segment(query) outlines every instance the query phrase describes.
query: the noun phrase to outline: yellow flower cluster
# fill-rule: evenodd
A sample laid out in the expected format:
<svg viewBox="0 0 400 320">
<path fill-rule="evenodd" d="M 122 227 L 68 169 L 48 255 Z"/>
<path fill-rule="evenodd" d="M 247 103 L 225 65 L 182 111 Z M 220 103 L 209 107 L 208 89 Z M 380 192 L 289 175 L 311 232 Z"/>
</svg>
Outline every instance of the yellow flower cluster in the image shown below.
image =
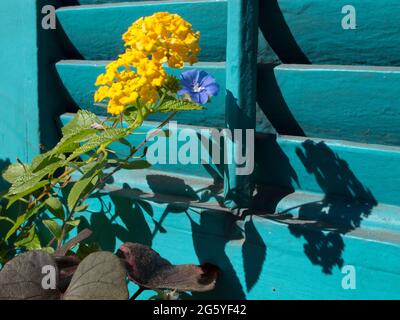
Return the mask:
<svg viewBox="0 0 400 320">
<path fill-rule="evenodd" d="M 100 102 L 108 98 L 108 112 L 114 115 L 122 113 L 125 107 L 137 103 L 138 99 L 149 107 L 158 100 L 158 89 L 164 84 L 167 77 L 163 64 L 167 63 L 170 68 L 182 68 L 185 62 L 192 64 L 198 61 L 196 55 L 200 52 L 199 43 L 200 33 L 192 31 L 192 25 L 178 15 L 165 12 L 158 12 L 151 16 L 141 18 L 134 23 L 123 36 L 126 49 L 117 60 L 110 63 L 106 68 L 106 72 L 97 78 L 96 85 L 100 87 L 95 94 L 95 101 Z"/>
</svg>

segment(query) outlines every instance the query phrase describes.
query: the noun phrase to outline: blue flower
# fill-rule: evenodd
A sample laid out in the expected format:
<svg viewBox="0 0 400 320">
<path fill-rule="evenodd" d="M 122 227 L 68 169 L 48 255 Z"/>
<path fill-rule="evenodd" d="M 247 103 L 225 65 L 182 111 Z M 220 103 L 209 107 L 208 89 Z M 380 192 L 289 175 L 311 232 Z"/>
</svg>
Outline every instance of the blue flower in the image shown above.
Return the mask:
<svg viewBox="0 0 400 320">
<path fill-rule="evenodd" d="M 209 100 L 209 98 L 218 94 L 220 88 L 215 79 L 209 74 L 202 70 L 198 70 L 194 69 L 192 70 L 186 71 L 181 74 L 181 83 L 182 89 L 178 91 L 178 94 L 182 96 L 187 95 L 190 97 L 191 101 L 201 104 L 206 104 Z"/>
</svg>

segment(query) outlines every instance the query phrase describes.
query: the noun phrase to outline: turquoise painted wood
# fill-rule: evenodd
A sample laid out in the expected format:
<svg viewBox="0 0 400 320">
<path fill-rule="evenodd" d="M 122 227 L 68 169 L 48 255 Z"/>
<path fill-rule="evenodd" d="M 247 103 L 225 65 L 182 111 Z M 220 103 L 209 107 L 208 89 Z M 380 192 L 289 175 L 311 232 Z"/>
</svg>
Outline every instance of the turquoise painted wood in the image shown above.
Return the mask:
<svg viewBox="0 0 400 320">
<path fill-rule="evenodd" d="M 36 54 L 37 49 L 36 16 L 36 0 L 4 0 L 1 5 L 0 18 L 0 60 L 3 66 L 0 72 L 0 115 L 1 119 L 0 130 L 0 166 L 2 170 L 8 164 L 15 161 L 17 156 L 26 162 L 39 152 L 39 139 L 38 88 L 37 77 L 38 73 L 38 64 Z"/>
<path fill-rule="evenodd" d="M 400 299 L 400 277 L 398 265 L 400 265 L 399 244 L 397 240 L 370 240 L 364 236 L 343 235 L 321 230 L 320 228 L 295 227 L 269 218 L 258 217 L 248 218 L 242 222 L 236 222 L 233 216 L 221 212 L 182 208 L 164 204 L 144 203 L 129 195 L 130 189 L 136 186 L 126 184 L 124 190 L 105 194 L 100 203 L 99 198 L 89 199 L 93 213 L 84 213 L 82 227 L 89 227 L 95 231 L 92 240 L 97 240 L 104 249 L 113 251 L 124 241 L 135 241 L 150 245 L 162 255 L 174 263 L 195 263 L 214 262 L 222 268 L 222 274 L 215 291 L 208 293 L 196 294 L 191 298 L 202 299 Z M 356 274 L 356 290 L 344 290 L 341 285 L 344 274 L 340 270 L 347 265 L 355 266 Z M 151 292 L 142 294 L 141 298 L 147 298 Z M 132 285 L 131 292 L 136 290 Z"/>
<path fill-rule="evenodd" d="M 112 3 L 131 2 L 137 2 L 152 1 L 156 2 L 157 1 L 163 1 L 161 0 L 61 0 L 67 5 L 83 5 L 102 4 Z"/>
<path fill-rule="evenodd" d="M 318 65 L 280 65 L 275 67 L 270 65 L 260 65 L 258 78 L 258 104 L 279 133 L 291 135 L 303 135 L 323 138 L 392 145 L 400 146 L 400 67 L 365 67 Z"/>
<path fill-rule="evenodd" d="M 238 155 L 248 154 L 249 147 L 246 140 L 246 130 L 255 130 L 256 124 L 256 114 L 255 110 L 256 100 L 256 77 L 258 33 L 258 1 L 254 0 L 228 0 L 228 22 L 229 30 L 227 42 L 226 77 L 226 102 L 225 111 L 226 127 L 231 130 L 242 129 L 242 138 L 240 144 L 233 140 L 233 148 L 234 160 Z M 239 210 L 250 207 L 254 187 L 251 173 L 243 175 L 238 175 L 238 167 L 235 160 L 232 165 L 227 165 L 225 173 L 225 202 L 226 206 L 233 210 Z"/>
<path fill-rule="evenodd" d="M 162 170 L 168 172 L 173 172 L 194 177 L 207 178 L 211 181 L 220 179 L 223 175 L 223 169 L 218 166 L 213 164 L 204 166 L 200 164 L 201 158 L 200 158 L 202 146 L 199 139 L 198 150 L 198 159 L 195 164 L 185 164 L 183 165 L 179 163 L 169 161 L 170 146 L 177 146 L 177 150 L 187 142 L 185 141 L 177 141 L 165 138 L 159 138 L 166 142 L 165 146 L 166 158 L 163 163 L 154 165 L 155 169 Z M 128 136 L 128 139 L 132 145 L 137 145 L 143 141 L 146 137 L 146 134 L 151 130 L 155 129 L 159 124 L 159 122 L 153 122 L 149 121 L 144 123 L 140 130 L 144 134 Z M 188 128 L 194 129 L 200 133 L 201 127 L 180 125 L 176 128 L 169 126 L 168 128 L 171 132 L 179 134 L 182 129 Z M 112 145 L 111 146 L 113 150 L 119 153 L 126 154 L 129 152 L 127 147 L 120 144 Z M 73 118 L 74 114 L 64 114 L 61 118 L 62 124 L 66 124 Z M 203 127 L 204 129 L 208 128 Z"/>
<path fill-rule="evenodd" d="M 94 84 L 98 75 L 104 72 L 107 61 L 85 61 L 65 60 L 57 63 L 56 68 L 59 76 L 64 86 L 74 101 L 80 108 L 89 110 L 100 115 L 105 115 L 106 111 L 104 107 L 95 106 L 93 99 L 96 88 Z M 175 119 L 181 124 L 188 124 L 201 126 L 218 127 L 223 127 L 225 120 L 225 64 L 216 62 L 208 63 L 201 62 L 191 67 L 187 66 L 184 70 L 195 68 L 207 71 L 215 77 L 216 81 L 220 84 L 221 90 L 219 95 L 213 98 L 212 103 L 206 105 L 206 110 L 197 112 L 193 114 L 193 112 L 184 112 L 178 115 Z M 183 70 L 179 69 L 171 69 L 167 69 L 168 74 L 174 74 L 178 77 Z M 166 115 L 153 115 L 149 120 L 163 121 Z"/>
<path fill-rule="evenodd" d="M 86 60 L 106 60 L 115 59 L 123 50 L 123 42 L 121 37 L 132 23 L 142 16 L 147 16 L 159 11 L 166 11 L 179 14 L 185 19 L 191 22 L 194 28 L 202 33 L 200 44 L 202 52 L 198 57 L 203 61 L 225 61 L 226 49 L 227 8 L 226 1 L 208 0 L 197 0 L 193 1 L 172 1 L 138 2 L 71 7 L 67 7 L 57 10 L 57 16 L 70 41 Z"/>
<path fill-rule="evenodd" d="M 53 69 L 52 62 L 64 58 L 58 44 L 63 40 L 57 30 L 44 30 L 40 27 L 42 17 L 41 10 L 44 5 L 59 5 L 57 0 L 15 0 L 4 0 L 1 5 L 0 18 L 0 60 L 3 65 L 0 80 L 0 116 L 2 120 L 0 127 L 0 170 L 11 162 L 15 162 L 17 157 L 26 163 L 40 152 L 41 145 L 48 149 L 57 142 L 59 137 L 58 132 L 59 128 L 57 122 L 60 114 L 67 111 L 68 98 L 60 87 Z"/>
<path fill-rule="evenodd" d="M 284 136 L 278 138 L 274 135 L 260 134 L 256 140 L 255 164 L 256 168 L 255 179 L 260 188 L 265 187 L 274 188 L 287 194 L 297 190 L 344 198 L 355 201 L 359 200 L 368 203 L 374 207 L 379 203 L 394 205 L 400 205 L 398 194 L 400 182 L 400 147 L 394 147 L 337 141 Z M 209 166 L 172 164 L 167 159 L 166 164 L 159 164 L 154 167 L 155 170 L 163 170 L 189 176 L 212 179 L 223 175 L 223 170 L 215 165 L 212 170 Z M 143 125 L 143 133 L 156 127 L 157 123 L 148 122 Z M 132 144 L 137 144 L 143 140 L 142 136 L 134 135 L 129 138 Z M 73 115 L 67 114 L 62 117 L 62 122 L 67 123 Z M 119 146 L 115 151 L 122 153 L 127 153 L 123 146 Z M 185 128 L 201 129 L 198 127 L 188 127 L 180 124 L 178 131 Z M 270 201 L 274 195 L 273 189 L 271 195 L 266 197 L 265 202 Z M 179 141 L 178 148 L 184 144 Z"/>
<path fill-rule="evenodd" d="M 330 195 L 340 195 L 351 198 L 362 199 L 373 204 L 374 202 L 400 205 L 399 197 L 400 175 L 399 169 L 400 157 L 400 148 L 387 146 L 354 143 L 341 141 L 282 136 L 277 138 L 272 135 L 262 135 L 262 138 L 256 139 L 256 164 L 258 164 L 256 175 L 260 184 L 266 186 L 272 186 L 286 190 L 301 190 Z"/>
<path fill-rule="evenodd" d="M 400 39 L 398 35 L 400 31 L 400 26 L 397 18 L 400 14 L 400 7 L 397 0 L 386 0 L 382 1 L 368 0 L 355 0 L 351 1 L 343 0 L 266 0 L 260 2 L 260 28 L 269 44 L 277 54 L 283 63 L 343 64 L 354 64 L 388 66 L 400 66 Z M 349 12 L 342 13 L 342 8 L 347 5 L 355 7 L 356 17 L 356 29 L 342 29 L 342 20 Z M 266 54 L 263 58 L 265 62 L 269 62 L 275 58 Z"/>
</svg>

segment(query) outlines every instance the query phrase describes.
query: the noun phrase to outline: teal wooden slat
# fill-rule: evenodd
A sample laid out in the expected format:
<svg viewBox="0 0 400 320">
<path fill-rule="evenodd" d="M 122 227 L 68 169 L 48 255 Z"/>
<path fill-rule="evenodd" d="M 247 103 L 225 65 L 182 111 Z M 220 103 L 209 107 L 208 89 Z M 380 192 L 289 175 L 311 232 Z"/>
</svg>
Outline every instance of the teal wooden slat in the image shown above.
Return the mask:
<svg viewBox="0 0 400 320">
<path fill-rule="evenodd" d="M 160 1 L 164 1 L 162 0 L 62 0 L 62 2 L 66 5 L 84 5 L 103 4 L 114 3 L 133 2 L 142 2 L 151 1 L 155 2 Z"/>
<path fill-rule="evenodd" d="M 371 207 L 375 207 L 378 203 L 400 206 L 400 200 L 398 196 L 400 182 L 400 148 L 338 141 L 283 136 L 278 138 L 274 135 L 261 134 L 256 137 L 255 152 L 255 179 L 259 189 L 268 188 L 272 190 L 261 195 L 261 202 L 265 211 L 270 212 L 276 208 L 269 209 L 270 202 L 276 202 L 280 196 L 296 191 L 306 191 L 352 201 L 361 201 Z M 188 164 L 171 164 L 167 159 L 167 164 L 156 164 L 153 169 L 196 177 L 212 179 L 220 179 L 223 175 L 223 167 L 214 165 Z M 156 127 L 157 123 L 153 122 L 146 122 L 140 132 L 146 132 Z M 128 139 L 135 145 L 142 141 L 143 135 L 133 135 Z M 124 155 L 127 151 L 124 146 L 116 145 L 114 150 Z M 65 125 L 74 115 L 66 114 L 60 118 Z M 200 127 L 179 125 L 177 131 L 186 128 L 201 129 Z M 185 142 L 178 142 L 178 150 Z"/>
<path fill-rule="evenodd" d="M 98 75 L 104 72 L 107 61 L 62 61 L 56 64 L 57 71 L 65 87 L 77 105 L 83 109 L 87 109 L 101 115 L 105 115 L 106 111 L 104 107 L 94 106 L 93 96 L 96 89 L 94 84 Z M 219 95 L 213 98 L 212 103 L 206 105 L 207 110 L 195 112 L 183 112 L 176 117 L 177 121 L 182 124 L 189 124 L 202 126 L 219 127 L 224 127 L 225 111 L 224 107 L 225 103 L 225 63 L 199 63 L 192 66 L 188 66 L 184 69 L 196 68 L 207 71 L 214 76 L 221 87 Z M 166 72 L 179 76 L 182 71 L 181 69 L 172 69 L 168 68 Z M 149 119 L 159 121 L 163 121 L 166 115 L 154 115 Z"/>
<path fill-rule="evenodd" d="M 366 203 L 368 207 L 374 207 L 378 203 L 383 203 L 400 206 L 399 196 L 400 176 L 400 148 L 379 145 L 363 144 L 331 140 L 326 140 L 285 136 L 277 138 L 273 135 L 261 135 L 256 141 L 256 164 L 257 170 L 256 175 L 258 184 L 265 187 L 269 186 L 271 190 L 263 195 L 263 201 L 277 201 L 276 197 L 282 196 L 297 190 L 302 190 L 335 197 L 343 197 L 353 200 L 359 199 Z"/>
<path fill-rule="evenodd" d="M 214 180 L 222 180 L 223 172 L 219 165 L 209 164 L 201 165 L 201 157 L 200 159 L 202 145 L 200 139 L 198 142 L 198 159 L 196 163 L 182 164 L 176 160 L 173 164 L 169 159 L 169 153 L 176 148 L 179 152 L 179 148 L 187 142 L 185 141 L 179 141 L 169 142 L 172 140 L 163 138 L 166 143 L 165 145 L 166 149 L 166 159 L 165 164 L 153 164 L 152 169 L 157 170 L 161 170 L 167 173 L 176 173 L 189 176 Z M 132 145 L 139 145 L 146 137 L 146 133 L 156 128 L 159 124 L 159 122 L 146 121 L 138 131 L 144 133 L 144 134 L 131 135 L 128 139 Z M 182 125 L 178 123 L 178 127 L 176 129 L 173 127 L 169 127 L 170 131 L 179 134 L 182 129 L 191 128 L 200 132 L 201 127 L 198 127 Z M 129 154 L 129 149 L 125 146 L 121 144 L 114 144 L 110 147 L 120 154 Z M 61 121 L 64 125 L 70 121 L 74 115 L 72 114 L 65 114 L 61 117 Z"/>
<path fill-rule="evenodd" d="M 374 0 L 355 0 L 351 1 L 343 0 L 265 0 L 260 2 L 260 27 L 266 39 L 278 55 L 283 63 L 305 63 L 310 62 L 314 64 L 354 64 L 396 66 L 400 66 L 400 39 L 398 35 L 400 31 L 400 26 L 397 18 L 400 14 L 400 7 L 397 0 L 378 1 Z M 348 4 L 355 8 L 356 29 L 342 29 L 342 19 L 347 24 Z M 263 59 L 269 63 L 273 57 L 266 54 Z"/>
<path fill-rule="evenodd" d="M 255 130 L 256 124 L 256 81 L 258 38 L 258 1 L 254 0 L 228 0 L 228 22 L 229 30 L 227 42 L 227 51 L 226 100 L 226 127 L 232 131 L 237 129 L 242 130 L 242 143 L 233 142 L 234 154 L 236 159 L 237 155 L 248 154 L 249 147 L 245 137 L 246 130 Z M 238 175 L 238 167 L 235 160 L 232 165 L 227 165 L 225 177 L 225 204 L 230 208 L 234 210 L 239 210 L 250 207 L 253 190 L 252 172 Z"/>
<path fill-rule="evenodd" d="M 396 242 L 400 241 L 400 206 L 384 205 L 379 204 L 369 208 L 363 203 L 356 203 L 346 202 L 339 198 L 335 201 L 328 203 L 324 195 L 314 193 L 297 191 L 281 198 L 276 206 L 276 211 L 277 215 L 269 216 L 270 218 L 285 223 L 292 224 L 299 220 L 306 221 L 309 225 L 316 221 L 321 222 L 320 227 L 333 227 L 343 233 L 359 237 L 367 236 L 372 240 L 376 240 L 380 241 L 391 240 Z"/>
<path fill-rule="evenodd" d="M 198 57 L 203 61 L 225 61 L 227 18 L 227 10 L 226 1 L 208 0 L 197 0 L 193 1 L 164 1 L 136 2 L 116 4 L 93 5 L 68 7 L 57 10 L 57 16 L 64 30 L 71 42 L 86 60 L 105 60 L 114 59 L 124 50 L 122 36 L 133 22 L 143 16 L 151 15 L 155 12 L 166 11 L 179 14 L 193 25 L 194 29 L 199 30 L 202 36 L 200 43 L 203 52 Z"/>
<path fill-rule="evenodd" d="M 400 145 L 400 67 L 365 67 L 308 65 L 280 65 L 276 67 L 269 65 L 260 65 L 258 77 L 258 101 L 259 105 L 279 133 L 284 134 L 308 136 L 370 143 Z"/>
<path fill-rule="evenodd" d="M 335 234 L 317 229 L 308 230 L 308 233 L 298 234 L 294 228 L 282 223 L 260 217 L 248 217 L 245 221 L 237 223 L 231 215 L 215 212 L 204 212 L 200 215 L 198 209 L 180 210 L 167 204 L 144 206 L 136 200 L 127 196 L 130 188 L 135 188 L 135 184 L 125 187 L 125 195 L 115 192 L 104 195 L 101 203 L 97 198 L 89 199 L 91 213 L 83 213 L 81 228 L 88 227 L 95 232 L 90 239 L 99 243 L 104 250 L 115 251 L 121 243 L 127 241 L 144 243 L 151 246 L 167 259 L 176 264 L 212 262 L 223 269 L 216 290 L 208 293 L 195 293 L 193 298 L 202 299 L 399 299 L 400 276 L 398 267 L 400 264 L 399 245 L 396 241 L 371 240 L 367 237 L 360 237 Z M 356 276 L 356 288 L 345 290 L 342 286 L 343 276 L 342 267 L 349 265 L 355 268 Z M 141 300 L 148 298 L 153 292 L 149 292 L 140 296 Z M 130 286 L 131 294 L 137 290 L 136 286 Z M 104 207 L 111 211 L 104 212 Z"/>
<path fill-rule="evenodd" d="M 38 39 L 36 29 L 37 19 L 36 0 L 6 0 L 1 2 L 0 19 L 0 60 L 3 66 L 0 72 L 0 115 L 1 119 L 0 128 L 0 170 L 19 157 L 22 161 L 28 161 L 39 152 L 39 111 L 38 74 L 37 43 Z"/>
</svg>

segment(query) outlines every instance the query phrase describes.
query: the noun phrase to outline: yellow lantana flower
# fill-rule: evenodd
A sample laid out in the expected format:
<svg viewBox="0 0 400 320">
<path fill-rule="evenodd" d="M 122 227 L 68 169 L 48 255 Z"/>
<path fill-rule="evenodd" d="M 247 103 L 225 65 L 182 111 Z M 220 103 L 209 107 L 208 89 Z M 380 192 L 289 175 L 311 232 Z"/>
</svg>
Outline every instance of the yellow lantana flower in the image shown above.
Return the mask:
<svg viewBox="0 0 400 320">
<path fill-rule="evenodd" d="M 182 68 L 186 62 L 192 64 L 197 62 L 197 55 L 200 51 L 199 43 L 200 33 L 192 30 L 192 25 L 178 15 L 165 12 L 159 12 L 147 17 L 143 17 L 134 22 L 123 36 L 126 49 L 116 60 L 107 65 L 105 73 L 99 76 L 95 84 L 99 87 L 94 98 L 98 102 L 108 99 L 108 112 L 114 115 L 120 114 L 126 106 L 133 105 L 139 100 L 149 106 L 156 103 L 159 97 L 158 91 L 165 83 L 167 76 L 163 64 L 167 62 L 170 68 Z"/>
</svg>

